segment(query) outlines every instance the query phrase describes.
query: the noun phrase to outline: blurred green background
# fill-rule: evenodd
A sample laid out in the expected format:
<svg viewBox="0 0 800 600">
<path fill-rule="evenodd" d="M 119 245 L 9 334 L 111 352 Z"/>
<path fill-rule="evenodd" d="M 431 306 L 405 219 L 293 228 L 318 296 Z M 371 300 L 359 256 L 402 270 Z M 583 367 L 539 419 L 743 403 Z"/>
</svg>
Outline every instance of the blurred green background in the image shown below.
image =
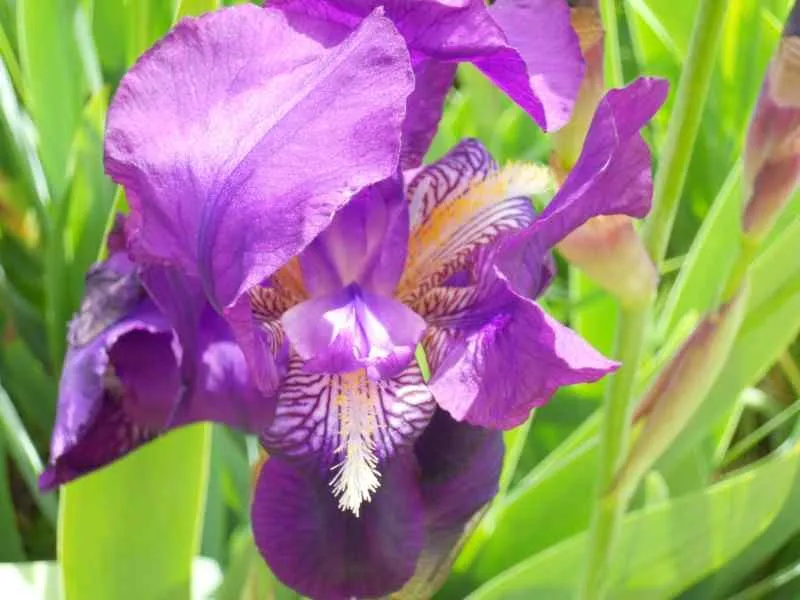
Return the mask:
<svg viewBox="0 0 800 600">
<path fill-rule="evenodd" d="M 112 207 L 124 208 L 124 198 L 102 171 L 102 143 L 105 111 L 119 79 L 133 62 L 180 17 L 219 7 L 219 0 L 0 0 L 0 563 L 0 598 L 155 599 L 188 597 L 188 582 L 194 577 L 193 596 L 226 599 L 295 598 L 266 569 L 253 546 L 248 525 L 251 466 L 258 454 L 257 441 L 219 427 L 195 426 L 170 435 L 104 471 L 45 497 L 37 493 L 36 478 L 47 455 L 68 320 L 80 301 L 86 268 L 97 259 Z M 800 598 L 800 346 L 800 198 L 795 196 L 752 266 L 753 293 L 734 349 L 705 404 L 646 478 L 624 523 L 621 543 L 612 561 L 612 598 Z M 460 553 L 438 598 L 569 598 L 580 580 L 596 479 L 598 414 L 604 383 L 563 390 L 527 424 L 507 434 L 507 456 L 499 495 Z M 639 384 L 643 387 L 712 303 L 736 248 L 741 184 L 740 158 L 747 124 L 790 3 L 786 0 L 730 0 L 718 56 L 669 249 Z M 606 3 L 605 22 L 616 26 L 624 82 L 642 74 L 666 77 L 672 82 L 670 100 L 645 134 L 653 150 L 656 169 L 671 114 L 675 87 L 686 59 L 697 0 L 622 0 Z M 547 161 L 551 143 L 528 118 L 472 68 L 461 68 L 430 156 L 435 159 L 465 135 L 481 138 L 498 159 Z M 559 278 L 543 300 L 547 309 L 610 355 L 617 319 L 616 301 L 559 258 Z"/>
</svg>

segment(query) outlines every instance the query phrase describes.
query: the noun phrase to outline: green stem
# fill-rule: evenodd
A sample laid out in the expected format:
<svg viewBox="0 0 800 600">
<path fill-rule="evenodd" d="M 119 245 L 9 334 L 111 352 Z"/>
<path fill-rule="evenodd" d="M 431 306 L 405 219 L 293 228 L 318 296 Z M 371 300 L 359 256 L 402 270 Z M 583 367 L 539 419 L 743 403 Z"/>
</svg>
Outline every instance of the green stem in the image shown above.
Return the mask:
<svg viewBox="0 0 800 600">
<path fill-rule="evenodd" d="M 660 166 L 654 184 L 653 208 L 644 229 L 645 242 L 658 267 L 663 262 L 700 124 L 728 3 L 724 0 L 704 0 L 698 10 L 687 60 L 679 82 L 664 149 L 660 155 Z"/>
<path fill-rule="evenodd" d="M 598 497 L 589 533 L 586 569 L 578 597 L 585 599 L 601 599 L 607 596 L 610 586 L 609 571 L 622 520 L 629 498 L 618 493 L 614 486 L 616 474 L 628 451 L 632 403 L 637 373 L 643 352 L 651 310 L 649 306 L 636 311 L 622 310 L 617 335 L 617 357 L 623 365 L 610 382 L 604 402 L 604 423 L 601 431 Z M 698 10 L 687 61 L 679 83 L 666 141 L 654 187 L 653 211 L 643 230 L 644 242 L 657 268 L 662 264 L 682 193 L 693 148 L 697 136 L 728 2 L 718 0 L 705 0 Z"/>
<path fill-rule="evenodd" d="M 601 13 L 603 18 L 603 22 L 605 39 L 605 45 L 604 49 L 606 57 L 606 80 L 608 87 L 615 88 L 624 86 L 624 77 L 622 65 L 621 46 L 619 37 L 618 10 L 618 0 L 601 0 Z"/>
<path fill-rule="evenodd" d="M 608 592 L 610 560 L 627 502 L 618 496 L 613 485 L 616 474 L 623 461 L 628 449 L 631 423 L 632 397 L 636 376 L 644 347 L 645 332 L 649 316 L 649 309 L 631 311 L 622 310 L 618 326 L 616 355 L 622 362 L 622 366 L 610 381 L 604 404 L 604 415 L 600 433 L 600 464 L 598 497 L 591 524 L 587 557 L 587 565 L 580 598 L 605 598 Z"/>
<path fill-rule="evenodd" d="M 5 441 L 7 448 L 31 495 L 48 521 L 55 526 L 57 519 L 57 504 L 54 495 L 42 495 L 38 488 L 38 476 L 43 468 L 42 462 L 30 437 L 27 432 L 11 399 L 0 382 L 0 433 Z"/>
</svg>

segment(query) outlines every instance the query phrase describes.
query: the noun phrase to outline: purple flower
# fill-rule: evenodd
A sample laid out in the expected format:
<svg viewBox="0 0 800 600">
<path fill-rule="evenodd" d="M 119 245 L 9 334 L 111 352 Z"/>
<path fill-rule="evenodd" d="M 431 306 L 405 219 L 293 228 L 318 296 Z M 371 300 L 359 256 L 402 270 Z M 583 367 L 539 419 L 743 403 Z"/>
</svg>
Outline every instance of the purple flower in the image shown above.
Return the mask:
<svg viewBox="0 0 800 600">
<path fill-rule="evenodd" d="M 181 21 L 167 36 L 146 53 L 123 78 L 109 110 L 105 144 L 105 170 L 125 188 L 132 213 L 128 227 L 135 258 L 140 262 L 170 265 L 199 282 L 214 307 L 221 311 L 299 253 L 329 222 L 333 214 L 361 188 L 390 176 L 396 167 L 406 99 L 411 90 L 412 77 L 406 45 L 392 24 L 376 10 L 351 32 L 328 31 L 328 35 L 311 37 L 313 24 L 291 20 L 280 12 L 245 4 Z"/>
<path fill-rule="evenodd" d="M 320 30 L 328 34 L 334 22 L 344 29 L 355 28 L 375 7 L 382 6 L 408 44 L 415 73 L 415 89 L 408 101 L 408 112 L 403 128 L 404 145 L 400 163 L 405 169 L 419 166 L 430 144 L 441 116 L 445 96 L 451 85 L 458 62 L 471 62 L 526 111 L 546 130 L 558 129 L 567 122 L 581 83 L 583 66 L 578 39 L 570 24 L 569 6 L 565 0 L 498 0 L 489 7 L 481 0 L 272 0 L 268 8 L 282 10 L 293 19 L 308 21 L 308 17 L 327 23 Z"/>
<path fill-rule="evenodd" d="M 420 587 L 429 593 L 432 589 L 428 579 L 452 551 L 471 517 L 496 494 L 503 455 L 502 433 L 457 423 L 443 411 L 437 411 L 425 431 L 415 444 L 413 453 L 397 457 L 387 466 L 381 487 L 359 517 L 340 511 L 323 480 L 278 458 L 270 458 L 262 470 L 256 489 L 252 510 L 253 529 L 257 544 L 273 569 L 289 585 L 309 597 L 334 599 L 377 597 L 399 590 L 415 573 Z"/>
<path fill-rule="evenodd" d="M 143 279 L 156 282 L 168 280 L 170 275 L 161 268 L 151 268 L 145 273 L 129 261 L 120 238 L 121 224 L 109 240 L 111 255 L 106 261 L 93 267 L 86 279 L 86 290 L 80 310 L 70 325 L 69 346 L 61 379 L 57 418 L 51 444 L 50 464 L 39 480 L 43 489 L 50 489 L 108 464 L 169 429 L 197 421 L 216 421 L 256 433 L 270 421 L 272 407 L 251 383 L 246 362 L 225 321 L 205 302 L 184 304 L 180 316 L 183 322 L 169 318 L 178 315 L 161 309 L 143 284 Z"/>
<path fill-rule="evenodd" d="M 275 417 L 261 438 L 271 457 L 259 481 L 253 508 L 255 536 L 265 557 L 278 576 L 303 593 L 334 598 L 389 593 L 410 576 L 422 546 L 425 516 L 418 498 L 421 481 L 409 451 L 429 424 L 437 405 L 457 420 L 492 430 L 518 426 L 560 386 L 596 380 L 617 367 L 523 294 L 532 288 L 538 294 L 547 284 L 549 249 L 586 220 L 601 214 L 643 215 L 649 209 L 649 197 L 640 197 L 641 182 L 649 182 L 649 153 L 638 131 L 663 102 L 667 87 L 660 81 L 641 79 L 624 90 L 611 91 L 601 103 L 588 134 L 585 150 L 566 183 L 541 215 L 534 214 L 529 196 L 544 191 L 548 183 L 546 169 L 516 163 L 500 169 L 478 141 L 466 140 L 437 162 L 410 176 L 405 184 L 391 179 L 359 193 L 299 257 L 249 293 L 249 306 L 238 304 L 236 327 L 249 332 L 249 352 L 261 352 L 261 365 L 269 364 L 275 402 Z M 420 342 L 432 370 L 429 382 L 424 381 L 413 352 Z"/>
</svg>

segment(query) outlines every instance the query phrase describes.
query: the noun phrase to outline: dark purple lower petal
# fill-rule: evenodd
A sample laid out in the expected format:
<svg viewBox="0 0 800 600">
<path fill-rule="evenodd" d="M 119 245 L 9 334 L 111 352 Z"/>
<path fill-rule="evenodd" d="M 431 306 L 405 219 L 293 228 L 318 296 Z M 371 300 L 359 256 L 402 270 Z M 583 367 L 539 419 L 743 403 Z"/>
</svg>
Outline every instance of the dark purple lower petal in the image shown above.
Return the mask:
<svg viewBox="0 0 800 600">
<path fill-rule="evenodd" d="M 415 453 L 420 469 L 420 482 L 426 514 L 426 527 L 429 536 L 447 536 L 452 533 L 459 535 L 469 519 L 496 494 L 504 455 L 502 433 L 458 422 L 444 411 L 438 409 L 429 426 L 415 445 Z"/>
<path fill-rule="evenodd" d="M 267 563 L 280 580 L 302 594 L 316 599 L 331 600 L 380 597 L 398 590 L 412 576 L 424 539 L 422 500 L 415 479 L 415 466 L 409 457 L 397 457 L 385 466 L 382 487 L 358 517 L 340 510 L 330 492 L 325 478 L 318 477 L 315 471 L 304 471 L 276 458 L 270 458 L 260 473 L 252 506 L 252 519 L 255 541 Z"/>
<path fill-rule="evenodd" d="M 262 436 L 262 442 L 270 453 L 321 469 L 330 483 L 330 495 L 339 499 L 341 506 L 357 514 L 361 505 L 369 500 L 373 492 L 381 486 L 382 465 L 411 445 L 421 433 L 431 418 L 435 407 L 432 395 L 425 384 L 416 361 L 412 360 L 404 371 L 389 379 L 373 381 L 362 371 L 334 375 L 304 372 L 302 360 L 296 359 L 290 362 L 288 374 L 279 392 L 274 419 Z"/>
<path fill-rule="evenodd" d="M 156 437 L 158 432 L 137 424 L 128 414 L 120 401 L 107 393 L 99 402 L 99 409 L 81 431 L 79 440 L 64 447 L 61 453 L 52 455 L 49 463 L 39 480 L 39 486 L 44 491 L 49 491 L 72 480 L 108 465 Z"/>
</svg>

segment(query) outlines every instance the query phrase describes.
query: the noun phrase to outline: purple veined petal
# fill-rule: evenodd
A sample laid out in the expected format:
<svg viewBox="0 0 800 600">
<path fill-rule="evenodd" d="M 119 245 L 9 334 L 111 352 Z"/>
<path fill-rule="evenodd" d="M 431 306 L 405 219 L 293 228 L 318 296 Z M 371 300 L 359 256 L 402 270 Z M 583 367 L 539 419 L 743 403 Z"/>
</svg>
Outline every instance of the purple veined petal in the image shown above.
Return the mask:
<svg viewBox="0 0 800 600">
<path fill-rule="evenodd" d="M 459 272 L 469 268 L 474 254 L 482 248 L 493 245 L 510 232 L 524 230 L 535 221 L 535 212 L 529 196 L 545 191 L 550 185 L 549 172 L 542 167 L 526 164 L 511 164 L 499 170 L 493 170 L 493 163 L 478 142 L 468 140 L 440 161 L 423 169 L 409 185 L 407 192 L 411 209 L 412 226 L 406 267 L 396 292 L 397 297 L 420 313 L 416 304 L 425 293 L 439 286 Z"/>
<path fill-rule="evenodd" d="M 618 364 L 601 355 L 576 334 L 550 317 L 532 301 L 513 292 L 506 281 L 498 278 L 488 289 L 492 293 L 476 292 L 475 288 L 451 288 L 444 291 L 440 301 L 452 303 L 437 316 L 428 317 L 431 326 L 422 341 L 431 367 L 430 388 L 438 404 L 458 420 L 484 427 L 506 429 L 514 427 L 524 422 L 533 408 L 545 404 L 559 387 L 595 381 L 618 368 Z"/>
<path fill-rule="evenodd" d="M 411 90 L 411 71 L 406 46 L 389 20 L 372 13 L 342 42 L 326 46 L 305 33 L 277 11 L 242 4 L 184 21 L 139 60 L 123 79 L 109 111 L 106 141 L 106 169 L 126 189 L 133 213 L 128 224 L 137 254 L 158 262 L 168 262 L 199 279 L 217 309 L 230 305 L 243 293 L 264 280 L 303 249 L 329 222 L 334 212 L 362 188 L 390 176 L 396 167 L 406 100 Z"/>
<path fill-rule="evenodd" d="M 424 541 L 423 508 L 415 477 L 415 466 L 411 457 L 397 457 L 386 465 L 382 486 L 359 517 L 340 511 L 330 493 L 325 479 L 274 457 L 269 459 L 260 473 L 251 510 L 255 541 L 264 559 L 279 579 L 303 595 L 322 600 L 383 597 L 399 589 L 412 575 Z"/>
<path fill-rule="evenodd" d="M 438 206 L 452 202 L 464 195 L 470 188 L 476 185 L 498 170 L 497 163 L 482 143 L 476 139 L 464 139 L 439 160 L 418 170 L 409 181 L 406 190 L 409 207 L 409 217 L 412 229 L 418 228 L 423 222 L 427 221 Z"/>
<path fill-rule="evenodd" d="M 313 298 L 294 307 L 283 314 L 281 322 L 293 349 L 305 362 L 305 369 L 310 372 L 327 373 L 343 373 L 364 368 L 372 379 L 388 377 L 404 369 L 414 355 L 415 349 L 426 327 L 424 320 L 406 306 L 390 297 L 370 292 L 354 283 L 329 295 Z"/>
<path fill-rule="evenodd" d="M 302 360 L 296 358 L 290 361 L 288 373 L 279 391 L 275 416 L 271 424 L 261 437 L 262 443 L 269 453 L 304 464 L 316 465 L 321 473 L 326 473 L 331 486 L 330 495 L 338 498 L 342 509 L 358 513 L 360 507 L 380 485 L 382 465 L 412 444 L 425 428 L 433 413 L 435 404 L 415 360 L 411 361 L 405 370 L 392 378 L 380 381 L 370 380 L 363 371 L 340 374 L 309 373 L 304 370 Z"/>
<path fill-rule="evenodd" d="M 333 293 L 352 283 L 357 283 L 367 290 L 391 296 L 405 264 L 409 228 L 408 207 L 399 178 L 393 177 L 363 190 L 346 206 L 338 212 L 331 223 L 308 247 L 300 256 L 303 280 L 310 294 L 315 296 Z"/>
<path fill-rule="evenodd" d="M 622 214 L 640 218 L 649 212 L 652 193 L 651 158 L 649 150 L 639 131 L 657 111 L 666 98 L 668 85 L 666 81 L 652 78 L 640 78 L 625 88 L 609 91 L 600 103 L 591 123 L 582 152 L 574 168 L 550 203 L 530 228 L 516 236 L 508 236 L 498 260 L 500 268 L 516 289 L 527 294 L 541 274 L 541 263 L 548 250 L 589 219 L 596 216 Z"/>
<path fill-rule="evenodd" d="M 420 468 L 419 480 L 425 509 L 426 537 L 425 548 L 418 564 L 417 572 L 425 571 L 425 563 L 435 566 L 451 553 L 471 518 L 497 494 L 504 453 L 502 433 L 457 422 L 443 410 L 437 410 L 431 422 L 415 445 L 415 455 Z"/>
</svg>

